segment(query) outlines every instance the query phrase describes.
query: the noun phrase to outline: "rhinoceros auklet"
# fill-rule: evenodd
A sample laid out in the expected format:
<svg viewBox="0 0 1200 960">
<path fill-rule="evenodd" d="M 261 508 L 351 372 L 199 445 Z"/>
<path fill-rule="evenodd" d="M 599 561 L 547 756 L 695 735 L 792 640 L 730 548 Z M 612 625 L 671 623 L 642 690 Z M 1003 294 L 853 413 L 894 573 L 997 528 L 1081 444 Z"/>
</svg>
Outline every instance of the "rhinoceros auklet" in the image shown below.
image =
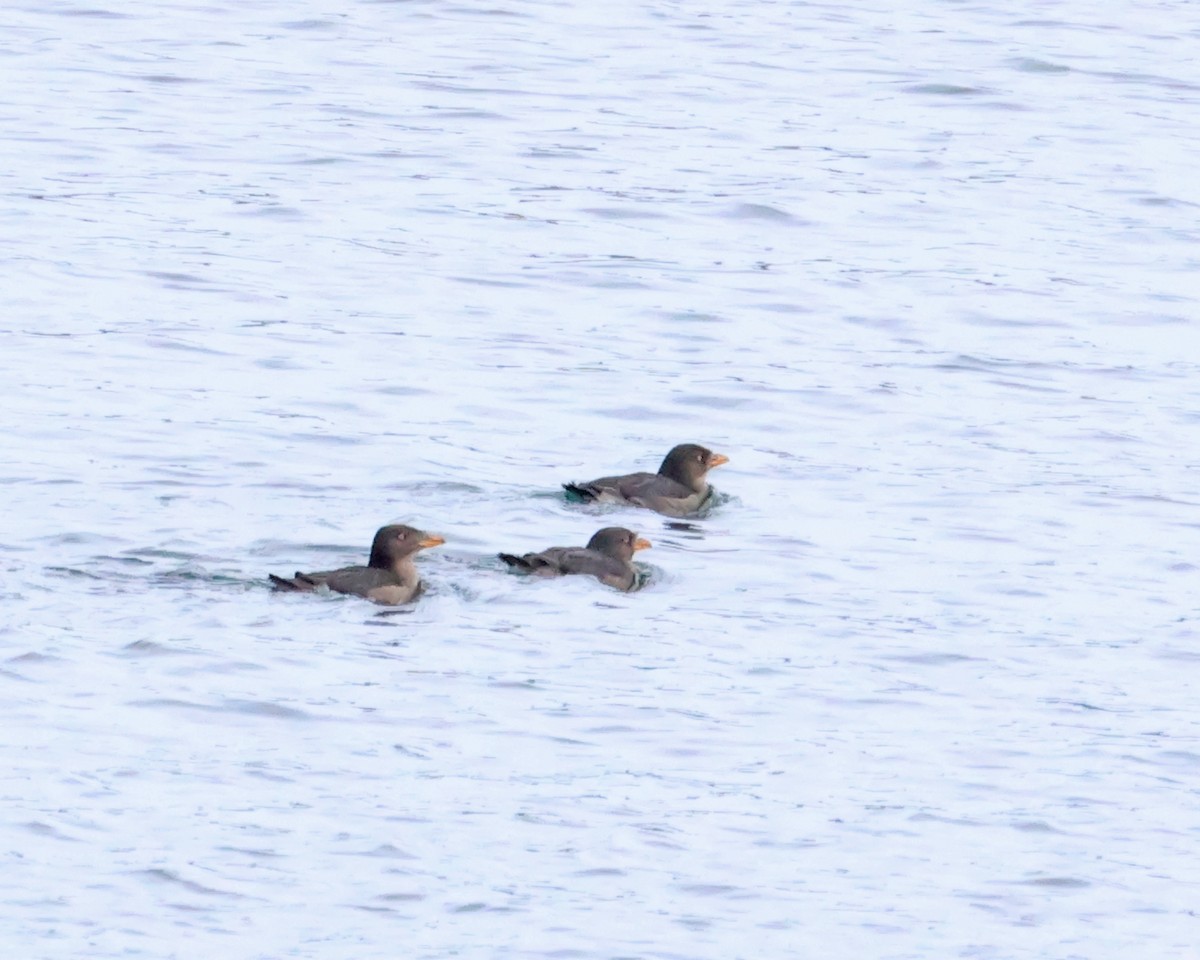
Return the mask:
<svg viewBox="0 0 1200 960">
<path fill-rule="evenodd" d="M 586 547 L 552 547 L 537 553 L 528 553 L 522 556 L 500 553 L 499 558 L 513 568 L 540 576 L 549 577 L 577 574 L 591 575 L 608 585 L 627 592 L 636 584 L 637 576 L 631 560 L 634 552 L 651 546 L 650 542 L 637 536 L 633 531 L 619 527 L 608 527 L 600 530 L 592 536 Z"/>
<path fill-rule="evenodd" d="M 585 483 L 563 483 L 564 490 L 587 502 L 622 503 L 645 507 L 667 516 L 682 517 L 696 512 L 709 496 L 710 488 L 705 477 L 709 470 L 728 462 L 729 458 L 697 444 L 679 444 L 668 453 L 657 473 L 642 472 L 619 476 L 604 477 Z"/>
<path fill-rule="evenodd" d="M 421 581 L 412 556 L 420 550 L 445 543 L 442 537 L 425 533 L 408 525 L 388 525 L 379 529 L 375 535 L 367 565 L 313 573 L 296 573 L 291 579 L 269 574 L 270 580 L 276 590 L 312 592 L 324 585 L 334 592 L 357 595 L 381 604 L 401 604 L 414 600 L 421 588 Z"/>
</svg>

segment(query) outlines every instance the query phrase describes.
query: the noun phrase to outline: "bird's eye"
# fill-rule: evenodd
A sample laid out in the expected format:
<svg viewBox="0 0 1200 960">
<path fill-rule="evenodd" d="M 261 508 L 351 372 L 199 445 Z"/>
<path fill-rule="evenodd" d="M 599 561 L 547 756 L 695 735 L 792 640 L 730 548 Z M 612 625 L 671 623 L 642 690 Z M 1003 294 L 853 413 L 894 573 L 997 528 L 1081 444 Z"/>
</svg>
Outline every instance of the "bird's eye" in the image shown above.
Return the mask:
<svg viewBox="0 0 1200 960">
<path fill-rule="evenodd" d="M 396 534 L 396 539 L 401 540 L 405 539 L 406 535 L 405 532 L 400 532 Z"/>
</svg>

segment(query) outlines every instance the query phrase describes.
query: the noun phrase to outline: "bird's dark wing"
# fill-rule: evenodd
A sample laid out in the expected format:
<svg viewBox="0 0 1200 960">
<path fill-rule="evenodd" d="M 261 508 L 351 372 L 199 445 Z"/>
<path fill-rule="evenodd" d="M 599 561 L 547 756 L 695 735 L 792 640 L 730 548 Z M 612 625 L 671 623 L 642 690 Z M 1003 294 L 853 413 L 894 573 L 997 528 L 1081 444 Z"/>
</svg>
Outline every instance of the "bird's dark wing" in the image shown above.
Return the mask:
<svg viewBox="0 0 1200 960">
<path fill-rule="evenodd" d="M 337 570 L 312 573 L 297 572 L 292 578 L 285 578 L 270 574 L 270 580 L 275 590 L 311 592 L 323 586 L 334 592 L 359 596 L 384 604 L 397 604 L 410 602 L 421 592 L 421 582 L 414 569 L 410 578 L 399 577 L 395 571 L 364 566 L 356 566 Z"/>
<path fill-rule="evenodd" d="M 585 548 L 554 548 L 541 554 L 552 562 L 556 569 L 563 575 L 589 575 L 595 577 L 608 585 L 627 591 L 634 583 L 634 571 L 630 565 L 603 553 Z"/>
<path fill-rule="evenodd" d="M 357 566 L 327 573 L 322 581 L 333 591 L 346 594 L 353 594 L 366 597 L 374 590 L 385 587 L 392 587 L 400 585 L 400 581 L 391 570 L 362 566 Z"/>
<path fill-rule="evenodd" d="M 686 516 L 695 512 L 707 496 L 707 490 L 697 493 L 674 479 L 657 474 L 639 473 L 620 477 L 605 478 L 594 482 L 601 485 L 598 489 L 603 492 L 594 499 L 626 503 L 647 508 L 668 516 Z"/>
<path fill-rule="evenodd" d="M 587 501 L 612 502 L 630 502 L 642 505 L 647 498 L 681 499 L 694 495 L 690 489 L 674 480 L 655 473 L 640 472 L 632 474 L 600 478 L 583 484 L 563 484 L 564 488 Z"/>
<path fill-rule="evenodd" d="M 621 590 L 631 590 L 636 578 L 632 566 L 600 552 L 582 547 L 553 547 L 537 553 L 529 553 L 519 557 L 509 554 L 499 554 L 499 558 L 514 568 L 537 575 L 548 577 L 568 575 L 591 575 L 609 585 Z"/>
</svg>

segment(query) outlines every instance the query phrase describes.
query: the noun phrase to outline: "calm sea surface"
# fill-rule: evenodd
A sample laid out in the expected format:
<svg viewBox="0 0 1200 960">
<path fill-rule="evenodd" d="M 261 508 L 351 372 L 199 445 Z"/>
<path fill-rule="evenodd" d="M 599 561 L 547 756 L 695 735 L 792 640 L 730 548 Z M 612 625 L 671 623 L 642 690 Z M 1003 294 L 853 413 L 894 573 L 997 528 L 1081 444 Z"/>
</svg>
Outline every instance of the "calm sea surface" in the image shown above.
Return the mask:
<svg viewBox="0 0 1200 960">
<path fill-rule="evenodd" d="M 1200 58 L 1200 15 L 1186 2 L 845 4 L 757 2 L 66 2 L 15 0 L 0 10 L 0 272 L 0 485 L 6 502 L 0 548 L 0 945 L 4 958 L 552 958 L 560 960 L 1190 959 L 1200 941 L 1200 458 Z M 420 558 L 430 592 L 399 614 L 354 599 L 270 594 L 265 574 L 361 562 L 376 526 L 410 521 L 448 541 Z M 724 502 L 691 529 L 647 512 L 566 504 L 558 483 L 655 466 L 678 441 L 699 441 L 732 458 L 712 476 Z M 577 543 L 612 522 L 652 539 L 647 588 L 625 596 L 586 579 L 528 582 L 504 572 L 494 553 Z"/>
</svg>

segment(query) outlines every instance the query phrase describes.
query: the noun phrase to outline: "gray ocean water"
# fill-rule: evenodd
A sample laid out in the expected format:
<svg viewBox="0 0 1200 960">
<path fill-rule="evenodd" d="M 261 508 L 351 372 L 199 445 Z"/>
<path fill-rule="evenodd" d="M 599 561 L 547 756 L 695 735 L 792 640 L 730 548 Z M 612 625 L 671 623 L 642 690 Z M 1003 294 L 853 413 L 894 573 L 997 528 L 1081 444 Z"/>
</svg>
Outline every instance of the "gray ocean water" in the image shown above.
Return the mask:
<svg viewBox="0 0 1200 960">
<path fill-rule="evenodd" d="M 0 11 L 0 209 L 4 310 L 0 320 L 0 487 L 6 500 L 0 550 L 0 953 L 12 958 L 893 958 L 1195 958 L 1200 940 L 1200 633 L 1197 628 L 1200 233 L 1200 18 L 1191 3 L 800 3 L 144 2 L 13 0 Z M 272 595 L 265 574 L 362 562 L 376 526 L 410 521 L 447 539 L 420 559 L 429 593 L 397 616 L 356 599 Z M 558 483 L 655 466 L 678 441 L 700 441 L 732 458 L 712 476 L 724 502 L 691 529 L 639 510 L 566 504 Z M 616 522 L 652 540 L 646 589 L 624 596 L 585 578 L 531 583 L 503 572 L 493 554 L 575 543 Z"/>
</svg>

